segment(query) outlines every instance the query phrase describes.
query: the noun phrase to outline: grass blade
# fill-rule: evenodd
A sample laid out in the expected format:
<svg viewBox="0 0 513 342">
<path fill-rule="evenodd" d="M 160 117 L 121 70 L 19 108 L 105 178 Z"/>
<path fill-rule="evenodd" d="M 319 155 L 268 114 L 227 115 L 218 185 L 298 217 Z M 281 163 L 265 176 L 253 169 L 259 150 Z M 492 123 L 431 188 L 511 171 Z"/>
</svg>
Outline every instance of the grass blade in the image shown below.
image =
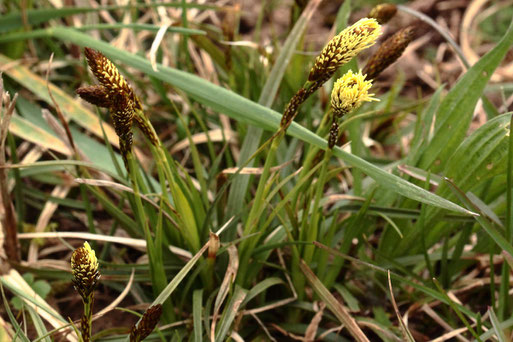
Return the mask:
<svg viewBox="0 0 513 342">
<path fill-rule="evenodd" d="M 354 319 L 350 316 L 348 312 L 332 294 L 328 290 L 317 277 L 304 261 L 301 260 L 300 267 L 305 276 L 312 286 L 314 291 L 335 315 L 341 323 L 345 325 L 356 341 L 363 342 L 369 342 L 369 341 Z"/>
</svg>

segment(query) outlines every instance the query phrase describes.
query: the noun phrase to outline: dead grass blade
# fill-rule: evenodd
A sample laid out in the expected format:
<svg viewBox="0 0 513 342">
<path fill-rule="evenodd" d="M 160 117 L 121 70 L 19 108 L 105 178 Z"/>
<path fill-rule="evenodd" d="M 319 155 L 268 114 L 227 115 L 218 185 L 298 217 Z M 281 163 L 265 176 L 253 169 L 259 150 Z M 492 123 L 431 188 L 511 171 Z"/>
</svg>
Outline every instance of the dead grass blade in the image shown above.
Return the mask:
<svg viewBox="0 0 513 342">
<path fill-rule="evenodd" d="M 302 259 L 300 263 L 300 268 L 311 285 L 316 294 L 325 302 L 327 306 L 340 321 L 342 323 L 346 326 L 350 334 L 359 342 L 370 342 L 363 332 L 349 313 L 344 307 L 329 291 L 322 283 L 304 261 Z"/>
<path fill-rule="evenodd" d="M 233 245 L 229 245 L 227 249 L 229 256 L 229 261 L 227 269 L 224 278 L 222 282 L 217 296 L 215 301 L 211 327 L 211 332 L 210 337 L 212 342 L 216 341 L 215 340 L 215 333 L 217 321 L 219 317 L 220 308 L 229 292 L 237 274 L 239 264 L 237 248 Z"/>
<path fill-rule="evenodd" d="M 0 191 L 4 212 L 4 216 L 2 223 L 5 238 L 4 247 L 5 253 L 9 261 L 20 262 L 20 253 L 19 242 L 17 236 L 17 226 L 15 213 L 8 189 L 7 170 L 3 168 L 0 168 Z M 5 144 L 12 115 L 13 115 L 18 94 L 15 94 L 13 99 L 11 100 L 10 95 L 4 91 L 3 76 L 0 72 L 0 111 L 1 115 L 0 130 L 0 167 L 5 166 L 6 165 L 5 148 Z"/>
<path fill-rule="evenodd" d="M 403 337 L 405 341 L 414 342 L 415 342 L 414 338 L 413 337 L 406 326 L 402 318 L 397 305 L 394 294 L 393 293 L 390 271 L 388 270 L 387 274 L 388 278 L 389 292 L 390 292 L 391 300 L 392 304 L 398 320 Z"/>
</svg>

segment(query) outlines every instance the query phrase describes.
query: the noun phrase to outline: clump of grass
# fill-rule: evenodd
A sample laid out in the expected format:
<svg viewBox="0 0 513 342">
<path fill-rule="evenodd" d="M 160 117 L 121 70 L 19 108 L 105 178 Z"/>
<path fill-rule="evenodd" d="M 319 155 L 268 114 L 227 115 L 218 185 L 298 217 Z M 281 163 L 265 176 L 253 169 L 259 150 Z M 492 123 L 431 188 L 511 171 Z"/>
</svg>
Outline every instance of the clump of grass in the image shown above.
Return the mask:
<svg viewBox="0 0 513 342">
<path fill-rule="evenodd" d="M 159 337 L 168 340 L 325 340 L 392 341 L 459 333 L 464 338 L 507 340 L 511 309 L 508 297 L 510 264 L 502 262 L 500 282 L 495 276 L 498 262 L 511 259 L 511 193 L 512 143 L 510 114 L 501 114 L 485 101 L 486 114 L 474 108 L 490 77 L 513 42 L 513 26 L 488 54 L 451 85 L 452 79 L 436 70 L 457 61 L 445 49 L 443 62 L 434 65 L 424 56 L 437 46 L 416 44 L 415 59 L 425 73 L 421 79 L 414 73 L 381 73 L 398 59 L 418 33 L 417 24 L 404 27 L 383 42 L 377 41 L 382 30 L 398 11 L 426 19 L 405 6 L 385 4 L 375 7 L 367 17 L 347 26 L 351 11 L 350 1 L 342 4 L 332 28 L 337 33 L 314 59 L 296 51 L 311 49 L 310 35 L 303 35 L 311 17 L 324 14 L 318 0 L 293 3 L 291 25 L 261 41 L 287 41 L 272 48 L 260 44 L 272 5 L 259 14 L 254 32 L 243 33 L 237 8 L 190 2 L 91 8 L 20 8 L 0 18 L 0 48 L 9 47 L 0 58 L 7 86 L 23 95 L 12 114 L 11 136 L 2 117 L 2 187 L 3 207 L 13 199 L 19 238 L 87 238 L 97 253 L 86 243 L 73 254 L 73 282 L 84 303 L 78 338 L 83 340 L 116 339 L 136 342 L 150 337 L 160 321 Z M 65 252 L 60 240 L 46 241 L 44 249 L 33 241 L 28 249 L 21 239 L 22 271 L 34 273 L 23 278 L 13 269 L 0 276 L 1 284 L 16 298 L 2 306 L 13 327 L 11 335 L 45 340 L 72 326 L 47 304 L 41 281 L 57 292 L 64 278 L 63 294 L 69 294 L 69 275 L 60 270 L 59 260 Z M 123 327 L 125 311 L 112 314 L 112 328 L 91 336 L 93 309 L 118 292 L 126 296 L 122 305 L 149 308 L 131 328 Z M 56 53 L 46 84 L 37 75 L 44 63 L 28 64 L 15 59 L 23 55 L 42 59 L 49 50 Z M 70 24 L 85 14 L 99 23 L 75 28 Z M 484 125 L 468 133 L 474 112 Z M 83 68 L 72 58 L 81 56 L 77 46 L 85 48 Z M 89 68 L 96 79 L 92 85 L 83 71 Z M 98 256 L 101 261 L 102 285 L 98 287 Z M 59 122 L 51 117 L 52 107 L 59 107 Z M 102 122 L 104 108 L 109 111 L 111 122 Z M 72 97 L 75 92 L 97 109 Z M 268 131 L 267 142 L 261 143 L 262 130 Z M 36 233 L 21 231 L 35 224 Z M 90 233 L 80 233 L 85 221 Z M 497 245 L 505 251 L 498 258 Z M 36 328 L 26 330 L 25 321 Z M 44 107 L 44 120 L 37 114 Z M 91 36 L 81 30 L 96 30 Z"/>
</svg>

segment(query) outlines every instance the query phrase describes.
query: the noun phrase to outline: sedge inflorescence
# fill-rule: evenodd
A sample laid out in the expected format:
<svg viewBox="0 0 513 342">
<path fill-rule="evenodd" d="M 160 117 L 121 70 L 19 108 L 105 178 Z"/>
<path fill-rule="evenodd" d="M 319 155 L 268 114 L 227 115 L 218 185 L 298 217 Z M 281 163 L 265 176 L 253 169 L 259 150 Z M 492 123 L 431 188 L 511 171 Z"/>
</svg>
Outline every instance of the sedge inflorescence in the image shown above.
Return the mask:
<svg viewBox="0 0 513 342">
<path fill-rule="evenodd" d="M 375 101 L 378 100 L 372 97 L 375 94 L 369 94 L 368 91 L 372 86 L 372 82 L 364 79 L 367 77 L 361 73 L 361 71 L 355 74 L 350 70 L 335 82 L 331 96 L 331 104 L 336 115 L 340 116 L 345 114 L 360 107 L 363 102 L 370 101 Z"/>
<path fill-rule="evenodd" d="M 330 41 L 324 48 L 321 53 L 316 59 L 314 65 L 311 70 L 308 79 L 311 83 L 329 79 L 340 66 L 348 62 L 360 52 L 374 44 L 381 33 L 380 26 L 375 19 L 363 18 L 349 27 L 340 32 L 337 36 L 333 37 Z"/>
<path fill-rule="evenodd" d="M 312 68 L 309 73 L 308 80 L 305 84 L 294 96 L 289 102 L 282 117 L 281 123 L 281 127 L 286 129 L 291 123 L 295 117 L 301 104 L 314 92 L 322 86 L 325 82 L 331 78 L 339 67 L 348 62 L 360 52 L 374 44 L 381 33 L 380 24 L 374 19 L 364 18 L 349 27 L 343 30 L 329 41 L 316 59 Z"/>
<path fill-rule="evenodd" d="M 84 300 L 87 301 L 95 288 L 100 277 L 99 266 L 95 253 L 95 252 L 86 241 L 83 247 L 77 248 L 73 253 L 71 259 L 71 267 L 73 278 L 73 282 L 76 289 Z"/>
<path fill-rule="evenodd" d="M 415 26 L 407 26 L 409 27 L 402 28 L 382 43 L 379 48 L 369 59 L 363 71 L 367 76 L 368 79 L 374 79 L 385 69 L 397 60 L 401 56 L 408 45 L 415 38 Z"/>
<path fill-rule="evenodd" d="M 382 25 L 386 23 L 392 19 L 395 15 L 397 12 L 397 6 L 393 4 L 388 3 L 384 3 L 376 6 L 371 10 L 368 16 L 368 17 L 376 19 L 380 25 Z"/>
<path fill-rule="evenodd" d="M 134 121 L 154 145 L 158 145 L 158 140 L 149 124 L 145 119 L 143 114 L 137 115 L 142 112 L 142 107 L 141 102 L 133 90 L 112 62 L 100 52 L 86 47 L 84 51 L 88 64 L 92 72 L 100 83 L 99 85 L 84 87 L 77 89 L 77 94 L 86 101 L 97 106 L 109 109 L 116 133 L 119 137 L 120 149 L 124 158 L 126 163 L 127 154 L 131 152 L 133 140 L 133 136 L 131 128 Z"/>
<path fill-rule="evenodd" d="M 364 102 L 379 101 L 378 99 L 371 97 L 375 94 L 371 94 L 367 91 L 372 87 L 372 82 L 369 80 L 365 80 L 366 76 L 361 73 L 363 72 L 354 73 L 350 70 L 335 82 L 331 96 L 331 105 L 333 109 L 333 118 L 328 141 L 328 146 L 333 149 L 338 139 L 338 119 L 350 112 L 359 108 Z"/>
</svg>

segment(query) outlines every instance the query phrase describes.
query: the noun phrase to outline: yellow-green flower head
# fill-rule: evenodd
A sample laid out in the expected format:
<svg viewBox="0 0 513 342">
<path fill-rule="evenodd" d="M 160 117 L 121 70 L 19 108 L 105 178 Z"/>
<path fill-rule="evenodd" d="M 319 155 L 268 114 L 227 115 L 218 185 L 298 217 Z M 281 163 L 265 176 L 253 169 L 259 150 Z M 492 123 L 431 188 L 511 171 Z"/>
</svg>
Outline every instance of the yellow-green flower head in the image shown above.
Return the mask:
<svg viewBox="0 0 513 342">
<path fill-rule="evenodd" d="M 380 26 L 375 19 L 363 18 L 351 26 L 343 30 L 328 43 L 317 58 L 310 72 L 308 80 L 311 82 L 324 82 L 329 79 L 340 66 L 348 62 L 362 50 L 371 46 L 375 43 L 381 32 Z"/>
<path fill-rule="evenodd" d="M 372 81 L 366 81 L 365 78 L 361 71 L 355 74 L 350 70 L 348 72 L 335 82 L 331 96 L 331 104 L 336 116 L 341 116 L 350 112 L 360 107 L 363 102 L 370 101 L 379 101 L 378 99 L 371 97 L 375 94 L 369 94 L 368 92 L 372 85 Z"/>
<path fill-rule="evenodd" d="M 83 247 L 77 248 L 73 253 L 71 259 L 71 268 L 75 287 L 84 300 L 89 297 L 89 296 L 95 288 L 100 277 L 98 261 L 94 249 L 93 251 L 87 241 L 85 242 Z"/>
</svg>

